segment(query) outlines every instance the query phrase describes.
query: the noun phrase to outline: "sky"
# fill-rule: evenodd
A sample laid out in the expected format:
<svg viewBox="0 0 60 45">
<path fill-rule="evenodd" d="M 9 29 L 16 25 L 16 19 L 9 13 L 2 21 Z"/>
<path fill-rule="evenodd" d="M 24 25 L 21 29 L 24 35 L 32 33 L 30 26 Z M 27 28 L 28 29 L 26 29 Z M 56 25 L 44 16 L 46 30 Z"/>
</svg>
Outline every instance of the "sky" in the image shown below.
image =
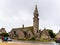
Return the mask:
<svg viewBox="0 0 60 45">
<path fill-rule="evenodd" d="M 56 34 L 60 29 L 60 0 L 0 0 L 0 28 L 5 28 L 7 32 L 11 31 L 12 28 L 18 28 L 22 27 L 23 23 L 25 27 L 26 26 L 33 26 L 33 14 L 35 7 L 36 3 L 37 5 L 39 16 L 39 20 L 40 18 L 39 23 L 39 29 L 43 30 L 44 28 L 48 29 L 52 29 Z"/>
</svg>

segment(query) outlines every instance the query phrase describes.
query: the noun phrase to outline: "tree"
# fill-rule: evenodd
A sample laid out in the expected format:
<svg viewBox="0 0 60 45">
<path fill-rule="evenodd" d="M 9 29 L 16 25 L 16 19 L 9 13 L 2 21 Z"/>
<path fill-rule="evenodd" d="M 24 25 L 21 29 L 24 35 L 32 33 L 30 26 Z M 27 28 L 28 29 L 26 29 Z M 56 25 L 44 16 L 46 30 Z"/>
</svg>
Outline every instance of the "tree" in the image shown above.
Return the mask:
<svg viewBox="0 0 60 45">
<path fill-rule="evenodd" d="M 10 35 L 7 33 L 1 33 L 0 36 L 8 37 Z"/>
<path fill-rule="evenodd" d="M 52 30 L 48 29 L 47 29 L 49 33 L 49 36 L 50 34 L 51 38 L 55 38 L 56 35 L 55 34 Z"/>
</svg>

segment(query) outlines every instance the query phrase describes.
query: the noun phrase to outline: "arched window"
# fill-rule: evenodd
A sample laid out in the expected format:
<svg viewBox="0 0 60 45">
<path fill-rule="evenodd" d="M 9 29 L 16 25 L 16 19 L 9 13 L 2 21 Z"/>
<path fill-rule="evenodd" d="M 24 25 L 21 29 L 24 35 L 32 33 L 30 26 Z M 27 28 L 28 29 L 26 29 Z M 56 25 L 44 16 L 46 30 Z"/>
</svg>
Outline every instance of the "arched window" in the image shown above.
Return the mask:
<svg viewBox="0 0 60 45">
<path fill-rule="evenodd" d="M 27 34 L 24 30 L 24 32 L 23 32 L 26 38 Z"/>
<path fill-rule="evenodd" d="M 16 35 L 16 31 L 14 31 L 14 37 L 18 36 Z"/>
<path fill-rule="evenodd" d="M 29 32 L 29 36 L 30 38 L 30 34 Z"/>
<path fill-rule="evenodd" d="M 14 34 L 16 34 L 16 31 L 14 31 Z"/>
</svg>

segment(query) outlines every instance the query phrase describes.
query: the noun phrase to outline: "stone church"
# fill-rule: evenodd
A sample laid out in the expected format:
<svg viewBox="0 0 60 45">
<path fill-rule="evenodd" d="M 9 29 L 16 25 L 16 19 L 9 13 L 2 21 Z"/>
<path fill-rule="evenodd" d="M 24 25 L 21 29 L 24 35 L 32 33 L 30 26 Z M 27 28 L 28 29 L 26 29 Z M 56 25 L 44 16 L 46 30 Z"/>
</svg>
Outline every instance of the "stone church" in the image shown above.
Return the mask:
<svg viewBox="0 0 60 45">
<path fill-rule="evenodd" d="M 50 39 L 50 37 L 48 32 L 45 28 L 43 31 L 39 30 L 39 17 L 38 19 L 39 15 L 37 7 L 37 4 L 35 7 L 34 13 L 32 14 L 34 14 L 33 21 L 33 26 L 24 27 L 24 25 L 21 26 L 23 27 L 18 28 L 14 28 L 10 31 L 12 32 L 9 32 L 10 37 L 13 38 L 18 39 L 16 38 L 21 39 L 31 39 L 33 37 L 37 38 L 41 38 Z"/>
</svg>

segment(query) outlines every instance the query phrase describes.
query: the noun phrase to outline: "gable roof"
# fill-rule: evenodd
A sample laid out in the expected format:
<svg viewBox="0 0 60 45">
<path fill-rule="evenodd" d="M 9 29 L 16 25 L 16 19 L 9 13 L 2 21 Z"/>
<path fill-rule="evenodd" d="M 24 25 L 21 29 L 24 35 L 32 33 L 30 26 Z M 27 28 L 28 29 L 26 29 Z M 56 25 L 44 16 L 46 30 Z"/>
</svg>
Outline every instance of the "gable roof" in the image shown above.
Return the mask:
<svg viewBox="0 0 60 45">
<path fill-rule="evenodd" d="M 26 27 L 22 28 L 24 27 L 18 28 L 14 28 L 10 31 L 15 31 L 19 30 L 26 31 L 30 30 L 33 31 L 33 26 L 27 26 L 29 27 Z"/>
</svg>

